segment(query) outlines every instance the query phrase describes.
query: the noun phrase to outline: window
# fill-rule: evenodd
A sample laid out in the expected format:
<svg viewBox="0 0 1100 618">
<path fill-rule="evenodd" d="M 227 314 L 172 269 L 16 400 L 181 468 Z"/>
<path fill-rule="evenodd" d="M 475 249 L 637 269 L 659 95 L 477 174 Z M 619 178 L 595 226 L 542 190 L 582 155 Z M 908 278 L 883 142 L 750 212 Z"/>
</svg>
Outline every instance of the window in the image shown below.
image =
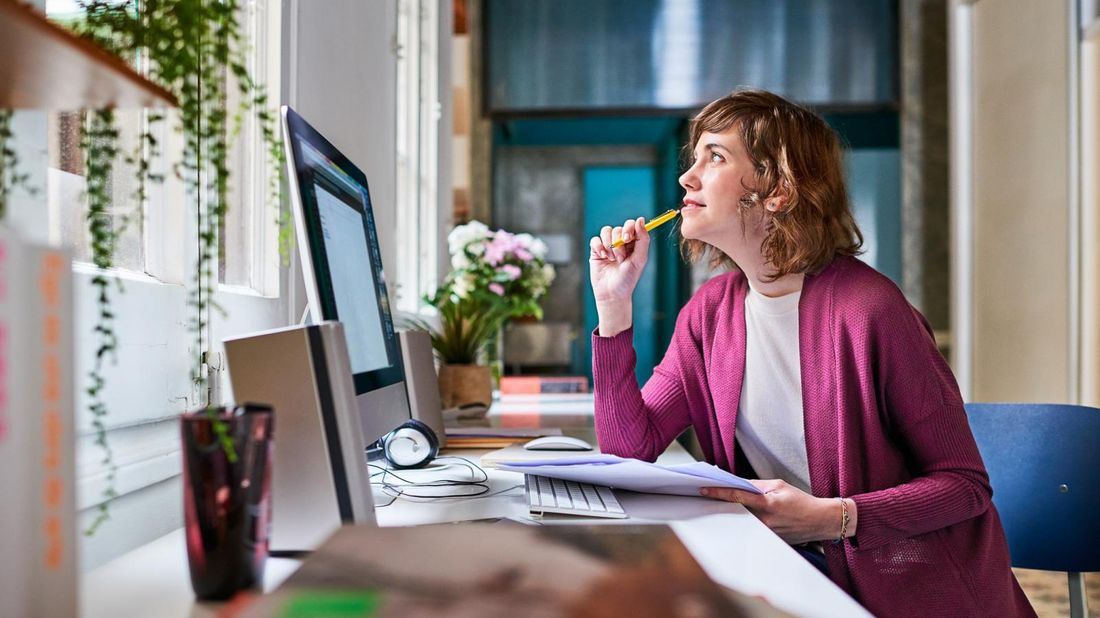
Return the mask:
<svg viewBox="0 0 1100 618">
<path fill-rule="evenodd" d="M 433 291 L 439 279 L 437 265 L 440 245 L 446 240 L 439 234 L 440 124 L 442 109 L 439 86 L 440 70 L 440 4 L 434 0 L 399 0 L 397 32 L 397 202 L 396 207 L 398 236 L 396 305 L 399 312 L 414 314 L 421 312 L 420 297 Z"/>
<path fill-rule="evenodd" d="M 230 165 L 233 177 L 242 181 L 233 183 L 227 220 L 220 236 L 222 259 L 219 264 L 219 280 L 222 284 L 250 290 L 261 295 L 274 297 L 279 295 L 279 234 L 281 205 L 272 191 L 273 186 L 278 190 L 279 177 L 270 167 L 256 115 L 249 114 L 242 118 L 239 135 L 232 145 Z M 264 84 L 272 109 L 280 91 L 279 48 L 277 43 L 280 36 L 280 10 L 277 2 L 250 0 L 242 8 L 247 40 L 251 41 L 253 50 L 248 59 L 248 69 L 255 79 Z M 231 77 L 229 109 L 236 110 L 240 102 L 235 82 Z"/>
<path fill-rule="evenodd" d="M 52 244 L 69 248 L 77 260 L 87 262 L 92 260 L 86 222 L 87 204 L 83 196 L 85 189 L 83 152 L 80 148 L 80 125 L 88 120 L 84 112 L 56 112 L 47 115 L 49 166 L 47 180 L 48 236 Z M 133 165 L 127 163 L 126 157 L 135 153 L 141 131 L 147 121 L 147 114 L 140 110 L 116 110 L 115 114 L 120 132 L 118 143 L 120 153 L 115 162 L 110 187 L 114 202 L 109 214 L 113 228 L 119 233 L 116 255 L 116 266 L 130 270 L 144 272 L 143 207 L 133 197 L 137 189 Z M 49 18 L 62 23 L 80 21 L 81 9 L 75 0 L 46 0 L 46 10 Z"/>
<path fill-rule="evenodd" d="M 163 156 L 152 162 L 154 172 L 165 175 L 164 184 L 150 184 L 143 204 L 134 200 L 134 171 L 123 159 L 136 148 L 149 114 L 141 110 L 117 110 L 120 154 L 110 184 L 112 225 L 121 231 L 114 268 L 109 274 L 123 285 L 111 288 L 118 341 L 117 362 L 105 365 L 108 440 L 118 472 L 113 484 L 119 494 L 111 508 L 111 518 L 93 537 L 81 539 L 84 567 L 92 567 L 181 526 L 178 415 L 203 400 L 190 379 L 196 361 L 195 334 L 189 331 L 193 310 L 187 302 L 198 252 L 193 205 L 189 204 L 184 185 L 170 169 L 182 150 L 182 137 L 174 131 L 179 122 L 172 114 L 154 126 Z M 218 353 L 224 337 L 286 325 L 289 313 L 279 292 L 285 273 L 277 250 L 279 204 L 271 204 L 266 153 L 254 120 L 245 117 L 231 155 L 231 213 L 222 234 L 224 260 L 219 260 L 219 289 L 214 300 L 228 311 L 227 318 L 212 310 L 203 341 L 215 343 L 206 353 L 211 360 L 211 401 L 222 402 L 217 386 L 225 379 Z M 96 441 L 84 387 L 95 357 L 95 306 L 90 300 L 91 278 L 100 273 L 89 261 L 83 155 L 78 145 L 82 113 L 43 114 L 42 131 L 19 136 L 49 154 L 42 236 L 73 251 L 77 303 L 76 357 L 78 501 L 81 528 L 92 521 L 109 474 Z M 245 0 L 242 21 L 251 41 L 248 63 L 256 80 L 267 83 L 271 108 L 277 106 L 280 74 L 281 7 L 279 0 Z M 81 11 L 75 0 L 48 0 L 47 13 L 52 19 L 78 19 Z"/>
</svg>

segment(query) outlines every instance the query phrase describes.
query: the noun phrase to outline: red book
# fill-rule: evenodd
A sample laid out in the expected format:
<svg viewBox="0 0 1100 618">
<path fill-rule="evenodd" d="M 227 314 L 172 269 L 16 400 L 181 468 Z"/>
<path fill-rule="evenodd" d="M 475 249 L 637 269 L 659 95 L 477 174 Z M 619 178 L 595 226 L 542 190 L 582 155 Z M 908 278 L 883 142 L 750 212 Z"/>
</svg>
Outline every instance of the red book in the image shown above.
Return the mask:
<svg viewBox="0 0 1100 618">
<path fill-rule="evenodd" d="M 589 392 L 587 376 L 503 376 L 500 381 L 500 394 L 535 394 L 558 393 L 585 393 Z"/>
</svg>

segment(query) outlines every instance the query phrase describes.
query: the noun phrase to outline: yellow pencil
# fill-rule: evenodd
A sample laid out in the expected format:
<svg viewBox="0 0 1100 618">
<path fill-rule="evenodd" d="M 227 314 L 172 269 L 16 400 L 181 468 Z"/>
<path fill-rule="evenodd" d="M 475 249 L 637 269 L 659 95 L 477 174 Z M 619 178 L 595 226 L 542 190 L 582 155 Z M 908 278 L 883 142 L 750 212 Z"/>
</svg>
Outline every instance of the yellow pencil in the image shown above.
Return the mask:
<svg viewBox="0 0 1100 618">
<path fill-rule="evenodd" d="M 644 227 L 646 231 L 651 231 L 661 225 L 675 218 L 679 214 L 679 210 L 675 209 L 670 209 L 646 223 Z M 621 238 L 612 243 L 611 248 L 617 248 L 625 244 Z"/>
</svg>

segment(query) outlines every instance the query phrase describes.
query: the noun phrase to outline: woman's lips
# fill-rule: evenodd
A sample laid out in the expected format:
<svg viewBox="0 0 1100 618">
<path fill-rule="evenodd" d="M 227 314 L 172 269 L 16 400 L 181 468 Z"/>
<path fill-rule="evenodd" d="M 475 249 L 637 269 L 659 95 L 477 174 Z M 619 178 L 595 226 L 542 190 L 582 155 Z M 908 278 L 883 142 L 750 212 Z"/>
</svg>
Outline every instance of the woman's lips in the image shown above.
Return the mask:
<svg viewBox="0 0 1100 618">
<path fill-rule="evenodd" d="M 682 207 L 681 211 L 690 211 L 701 208 L 705 208 L 705 204 L 700 203 L 689 200 L 685 200 Z"/>
</svg>

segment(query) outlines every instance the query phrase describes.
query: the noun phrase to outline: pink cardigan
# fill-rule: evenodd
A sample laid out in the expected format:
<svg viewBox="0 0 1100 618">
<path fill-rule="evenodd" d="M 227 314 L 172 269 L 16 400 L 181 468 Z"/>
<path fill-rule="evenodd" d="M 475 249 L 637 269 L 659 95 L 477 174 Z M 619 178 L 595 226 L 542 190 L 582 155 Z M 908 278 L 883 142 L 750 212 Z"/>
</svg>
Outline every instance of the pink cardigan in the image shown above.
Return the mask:
<svg viewBox="0 0 1100 618">
<path fill-rule="evenodd" d="M 891 281 L 854 258 L 840 257 L 818 274 L 806 278 L 799 305 L 799 334 L 806 443 L 812 491 L 818 497 L 851 497 L 858 506 L 857 536 L 842 544 L 824 543 L 831 579 L 876 615 L 890 616 L 1035 616 L 1011 571 L 1008 549 L 982 461 L 969 428 L 959 391 L 950 369 L 936 349 L 929 325 Z M 749 286 L 741 273 L 729 273 L 707 282 L 681 310 L 670 347 L 643 389 L 637 388 L 631 330 L 612 337 L 592 337 L 596 430 L 602 451 L 652 461 L 686 428 L 693 425 L 707 461 L 734 473 L 735 429 L 745 361 L 746 335 L 743 303 Z"/>
</svg>

